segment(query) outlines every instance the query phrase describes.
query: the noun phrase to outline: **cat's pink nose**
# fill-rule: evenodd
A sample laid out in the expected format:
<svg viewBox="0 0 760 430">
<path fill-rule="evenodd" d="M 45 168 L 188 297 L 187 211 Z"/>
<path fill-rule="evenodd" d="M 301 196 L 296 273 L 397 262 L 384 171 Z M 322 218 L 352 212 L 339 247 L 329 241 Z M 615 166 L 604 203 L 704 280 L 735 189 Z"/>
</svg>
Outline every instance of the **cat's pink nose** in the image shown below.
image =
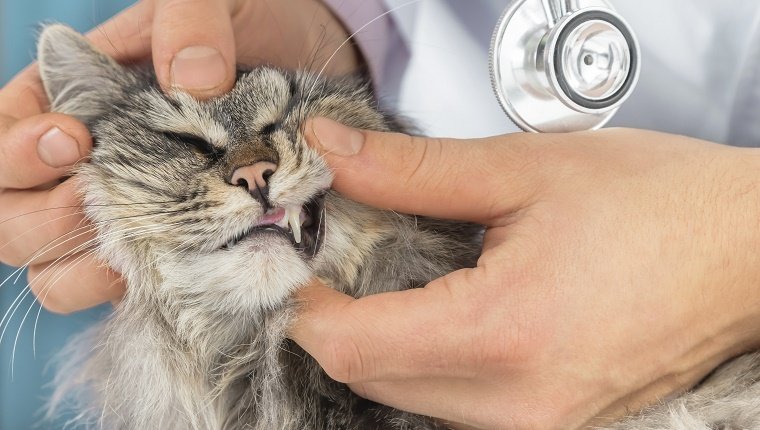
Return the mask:
<svg viewBox="0 0 760 430">
<path fill-rule="evenodd" d="M 246 188 L 254 199 L 258 201 L 263 205 L 269 207 L 268 196 L 269 189 L 268 182 L 270 177 L 277 170 L 277 165 L 271 162 L 261 161 L 250 165 L 237 168 L 234 172 L 230 181 L 232 185 L 240 186 Z"/>
</svg>

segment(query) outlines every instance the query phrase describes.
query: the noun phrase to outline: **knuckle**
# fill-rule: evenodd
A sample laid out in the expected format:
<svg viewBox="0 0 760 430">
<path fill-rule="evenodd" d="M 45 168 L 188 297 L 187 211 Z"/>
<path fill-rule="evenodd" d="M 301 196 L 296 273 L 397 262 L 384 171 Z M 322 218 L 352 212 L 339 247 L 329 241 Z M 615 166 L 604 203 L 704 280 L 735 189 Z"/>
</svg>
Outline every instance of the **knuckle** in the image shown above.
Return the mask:
<svg viewBox="0 0 760 430">
<path fill-rule="evenodd" d="M 74 311 L 62 301 L 52 284 L 55 275 L 50 273 L 51 271 L 42 266 L 32 266 L 28 268 L 27 279 L 29 287 L 43 308 L 52 313 L 62 315 L 68 315 Z"/>
<path fill-rule="evenodd" d="M 45 225 L 45 236 L 50 239 L 44 246 L 43 250 L 53 251 L 54 250 L 61 251 L 65 248 L 69 248 L 75 245 L 73 242 L 83 236 L 86 232 L 86 227 L 77 227 L 79 224 L 79 217 L 72 214 L 60 219 L 52 218 L 51 214 Z M 59 212 L 57 211 L 48 211 L 51 212 Z"/>
<path fill-rule="evenodd" d="M 372 392 L 367 384 L 363 383 L 358 383 L 354 384 L 351 384 L 350 388 L 352 392 L 358 396 L 365 399 L 372 399 Z"/>
<path fill-rule="evenodd" d="M 353 339 L 347 336 L 333 338 L 324 343 L 324 360 L 321 364 L 326 373 L 334 380 L 347 384 L 359 382 L 364 379 L 365 368 L 365 359 L 361 351 Z"/>
<path fill-rule="evenodd" d="M 227 1 L 223 1 L 209 2 L 205 0 L 157 0 L 157 9 L 168 16 L 180 16 L 197 15 L 200 17 L 197 12 L 192 12 L 198 10 L 199 6 L 207 7 L 209 3 L 227 3 Z M 202 9 L 207 12 L 209 8 Z"/>
<path fill-rule="evenodd" d="M 11 247 L 7 246 L 0 250 L 0 263 L 10 266 L 15 267 L 20 267 L 24 264 L 24 260 L 19 253 L 15 252 Z M 7 242 L 3 240 L 4 241 L 0 241 L 0 244 L 4 244 Z"/>
<path fill-rule="evenodd" d="M 41 212 L 44 218 L 41 225 L 44 229 L 37 235 L 48 239 L 44 249 L 54 251 L 58 254 L 64 254 L 69 252 L 82 242 L 86 243 L 89 235 L 94 232 L 93 227 L 85 222 L 83 209 L 79 200 L 73 195 L 73 191 L 57 189 L 48 192 L 44 206 L 47 210 Z"/>
<path fill-rule="evenodd" d="M 451 167 L 444 163 L 440 163 L 443 149 L 443 141 L 439 138 L 428 138 L 424 137 L 410 136 L 411 143 L 408 147 L 408 154 L 405 158 L 407 166 L 406 182 L 410 184 L 418 184 L 424 186 L 434 178 L 445 176 L 432 174 L 432 169 L 446 169 Z"/>
</svg>

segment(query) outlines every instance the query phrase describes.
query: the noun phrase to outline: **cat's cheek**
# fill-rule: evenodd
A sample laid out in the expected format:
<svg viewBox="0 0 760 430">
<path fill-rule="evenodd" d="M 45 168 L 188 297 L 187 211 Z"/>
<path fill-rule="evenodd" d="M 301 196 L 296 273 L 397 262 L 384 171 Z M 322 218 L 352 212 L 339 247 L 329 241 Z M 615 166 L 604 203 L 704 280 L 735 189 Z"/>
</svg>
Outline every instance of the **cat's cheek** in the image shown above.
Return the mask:
<svg viewBox="0 0 760 430">
<path fill-rule="evenodd" d="M 291 245 L 281 238 L 266 238 L 253 247 L 244 242 L 229 250 L 223 250 L 200 256 L 189 256 L 161 267 L 164 292 L 193 298 L 194 302 L 210 311 L 256 313 L 277 307 L 285 302 L 292 293 L 311 278 L 312 272 L 307 264 L 298 254 Z"/>
</svg>

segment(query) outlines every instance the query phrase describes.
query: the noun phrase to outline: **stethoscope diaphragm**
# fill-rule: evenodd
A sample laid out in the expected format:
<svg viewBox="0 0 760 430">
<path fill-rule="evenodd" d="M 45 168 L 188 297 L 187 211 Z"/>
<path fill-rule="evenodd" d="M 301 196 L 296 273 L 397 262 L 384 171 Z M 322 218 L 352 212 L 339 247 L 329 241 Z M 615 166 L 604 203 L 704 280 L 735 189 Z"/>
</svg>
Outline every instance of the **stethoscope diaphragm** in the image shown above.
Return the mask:
<svg viewBox="0 0 760 430">
<path fill-rule="evenodd" d="M 635 87 L 640 70 L 640 53 L 637 40 L 625 21 L 613 11 L 606 0 L 553 1 L 543 0 L 515 0 L 503 14 L 494 33 L 491 48 L 491 78 L 498 100 L 511 119 L 524 130 L 538 132 L 566 132 L 600 128 L 608 122 Z"/>
</svg>

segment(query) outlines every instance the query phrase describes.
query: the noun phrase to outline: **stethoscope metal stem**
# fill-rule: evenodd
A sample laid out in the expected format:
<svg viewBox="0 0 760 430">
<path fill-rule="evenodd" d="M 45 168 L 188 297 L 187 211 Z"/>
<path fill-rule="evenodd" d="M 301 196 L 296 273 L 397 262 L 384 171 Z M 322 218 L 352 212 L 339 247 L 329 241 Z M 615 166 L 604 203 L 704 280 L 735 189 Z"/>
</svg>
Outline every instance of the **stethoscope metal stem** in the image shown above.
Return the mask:
<svg viewBox="0 0 760 430">
<path fill-rule="evenodd" d="M 577 0 L 542 0 L 543 5 L 549 25 L 550 28 L 554 27 L 560 20 L 563 17 L 572 11 L 579 9 Z"/>
</svg>

